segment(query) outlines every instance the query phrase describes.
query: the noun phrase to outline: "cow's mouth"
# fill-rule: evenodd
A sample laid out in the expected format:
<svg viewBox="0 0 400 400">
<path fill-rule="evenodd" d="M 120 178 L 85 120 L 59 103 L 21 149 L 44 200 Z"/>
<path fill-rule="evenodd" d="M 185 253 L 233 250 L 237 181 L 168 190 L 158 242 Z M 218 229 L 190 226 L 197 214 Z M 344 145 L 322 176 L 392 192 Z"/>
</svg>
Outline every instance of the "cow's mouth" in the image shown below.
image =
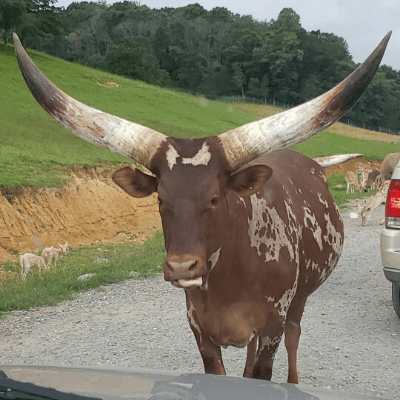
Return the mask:
<svg viewBox="0 0 400 400">
<path fill-rule="evenodd" d="M 197 287 L 201 287 L 203 284 L 203 280 L 202 276 L 197 278 L 189 279 L 180 279 L 171 281 L 171 284 L 175 286 L 176 287 L 186 289 L 193 289 Z"/>
</svg>

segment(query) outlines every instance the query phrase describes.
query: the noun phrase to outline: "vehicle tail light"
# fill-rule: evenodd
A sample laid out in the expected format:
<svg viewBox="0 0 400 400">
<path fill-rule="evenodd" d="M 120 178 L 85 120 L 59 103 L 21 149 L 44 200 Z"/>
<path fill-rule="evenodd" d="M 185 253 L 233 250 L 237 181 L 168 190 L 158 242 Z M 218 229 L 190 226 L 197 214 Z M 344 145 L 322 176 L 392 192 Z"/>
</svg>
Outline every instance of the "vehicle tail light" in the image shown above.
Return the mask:
<svg viewBox="0 0 400 400">
<path fill-rule="evenodd" d="M 385 216 L 385 224 L 387 228 L 395 228 L 400 229 L 400 180 L 392 180 L 389 187 L 387 199 L 386 203 Z"/>
</svg>

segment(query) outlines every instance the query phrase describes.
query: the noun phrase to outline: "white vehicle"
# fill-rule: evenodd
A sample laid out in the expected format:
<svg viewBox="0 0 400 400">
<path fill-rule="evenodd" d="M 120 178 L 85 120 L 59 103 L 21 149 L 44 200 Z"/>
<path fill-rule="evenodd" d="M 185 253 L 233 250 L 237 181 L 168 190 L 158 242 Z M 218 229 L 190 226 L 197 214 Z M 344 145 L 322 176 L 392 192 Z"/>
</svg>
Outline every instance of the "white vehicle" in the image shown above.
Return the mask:
<svg viewBox="0 0 400 400">
<path fill-rule="evenodd" d="M 394 169 L 389 188 L 387 197 L 385 215 L 385 227 L 381 234 L 381 258 L 383 266 L 383 270 L 386 278 L 392 283 L 392 298 L 394 310 L 400 319 L 400 160 Z"/>
</svg>

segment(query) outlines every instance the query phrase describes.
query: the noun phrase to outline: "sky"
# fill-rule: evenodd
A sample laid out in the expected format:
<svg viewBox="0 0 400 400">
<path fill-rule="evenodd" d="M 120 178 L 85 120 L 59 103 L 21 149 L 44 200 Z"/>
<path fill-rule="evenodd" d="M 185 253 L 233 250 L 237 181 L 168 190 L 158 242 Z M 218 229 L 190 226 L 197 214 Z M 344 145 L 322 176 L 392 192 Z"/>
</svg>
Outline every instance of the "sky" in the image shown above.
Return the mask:
<svg viewBox="0 0 400 400">
<path fill-rule="evenodd" d="M 396 70 L 400 71 L 400 0 L 273 0 L 147 0 L 139 0 L 139 4 L 158 9 L 165 7 L 182 7 L 189 4 L 198 3 L 208 10 L 217 7 L 224 7 L 236 14 L 245 15 L 250 15 L 255 19 L 261 21 L 276 19 L 283 8 L 292 8 L 300 17 L 300 22 L 303 28 L 308 31 L 317 30 L 327 33 L 332 33 L 345 39 L 348 44 L 350 53 L 355 63 L 363 62 L 388 32 L 392 30 L 392 35 L 382 62 Z M 56 7 L 67 6 L 74 0 L 58 0 Z M 106 0 L 107 4 L 112 4 L 115 0 Z"/>
</svg>

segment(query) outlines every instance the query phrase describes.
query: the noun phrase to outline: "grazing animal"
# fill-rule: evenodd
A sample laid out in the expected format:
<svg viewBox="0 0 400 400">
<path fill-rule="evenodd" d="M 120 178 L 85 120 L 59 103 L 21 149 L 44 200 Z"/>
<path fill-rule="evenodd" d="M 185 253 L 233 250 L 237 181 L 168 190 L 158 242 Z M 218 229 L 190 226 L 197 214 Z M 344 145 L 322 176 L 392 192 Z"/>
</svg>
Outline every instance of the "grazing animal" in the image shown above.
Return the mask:
<svg viewBox="0 0 400 400">
<path fill-rule="evenodd" d="M 370 219 L 372 215 L 374 210 L 381 204 L 386 203 L 387 195 L 389 187 L 391 181 L 386 179 L 381 185 L 378 191 L 370 200 L 362 210 L 360 214 L 362 222 L 362 226 L 366 225 Z M 385 220 L 384 215 L 383 218 L 379 224 L 383 224 Z"/>
<path fill-rule="evenodd" d="M 46 260 L 46 265 L 50 266 L 54 261 L 54 265 L 56 265 L 57 261 L 67 252 L 68 248 L 68 243 L 67 241 L 64 245 L 58 244 L 59 248 L 58 249 L 53 246 L 49 248 L 45 248 L 42 252 L 42 257 Z"/>
<path fill-rule="evenodd" d="M 381 174 L 380 170 L 374 169 L 369 173 L 364 187 L 364 191 L 373 190 L 377 189 L 380 187 L 381 183 Z"/>
<path fill-rule="evenodd" d="M 400 152 L 395 152 L 397 153 L 390 153 L 386 155 L 381 165 L 381 181 L 383 182 L 387 180 L 391 179 L 394 169 L 398 162 L 400 158 Z"/>
<path fill-rule="evenodd" d="M 26 279 L 26 276 L 29 270 L 35 267 L 37 268 L 40 273 L 42 267 L 47 268 L 44 258 L 31 253 L 25 253 L 20 257 L 21 275 L 21 279 L 24 280 Z"/>
<path fill-rule="evenodd" d="M 355 188 L 360 191 L 361 191 L 361 187 L 357 177 L 357 174 L 352 171 L 346 171 L 345 176 L 346 184 L 347 182 L 346 194 L 353 193 L 354 193 L 355 189 Z"/>
<path fill-rule="evenodd" d="M 220 349 L 227 346 L 248 347 L 244 377 L 271 379 L 274 356 L 284 333 L 289 365 L 288 382 L 297 383 L 297 351 L 300 334 L 300 322 L 307 298 L 330 275 L 338 260 L 343 246 L 343 227 L 339 212 L 328 189 L 323 169 L 318 163 L 298 153 L 285 149 L 319 132 L 341 118 L 356 102 L 375 74 L 389 39 L 389 33 L 377 48 L 357 70 L 333 89 L 303 105 L 215 136 L 193 140 L 169 137 L 153 130 L 91 108 L 71 98 L 51 83 L 36 67 L 26 54 L 16 35 L 14 39 L 20 68 L 29 88 L 41 106 L 64 126 L 83 139 L 129 156 L 151 171 L 153 176 L 127 167 L 114 172 L 113 180 L 130 195 L 143 198 L 157 191 L 167 253 L 163 265 L 164 279 L 177 287 L 185 289 L 188 321 L 195 337 L 207 373 L 226 374 Z"/>
<path fill-rule="evenodd" d="M 365 199 L 364 198 L 363 204 L 360 203 L 360 199 L 355 199 L 355 207 L 357 207 L 356 214 L 360 215 L 362 211 L 366 205 L 367 203 Z"/>
</svg>

